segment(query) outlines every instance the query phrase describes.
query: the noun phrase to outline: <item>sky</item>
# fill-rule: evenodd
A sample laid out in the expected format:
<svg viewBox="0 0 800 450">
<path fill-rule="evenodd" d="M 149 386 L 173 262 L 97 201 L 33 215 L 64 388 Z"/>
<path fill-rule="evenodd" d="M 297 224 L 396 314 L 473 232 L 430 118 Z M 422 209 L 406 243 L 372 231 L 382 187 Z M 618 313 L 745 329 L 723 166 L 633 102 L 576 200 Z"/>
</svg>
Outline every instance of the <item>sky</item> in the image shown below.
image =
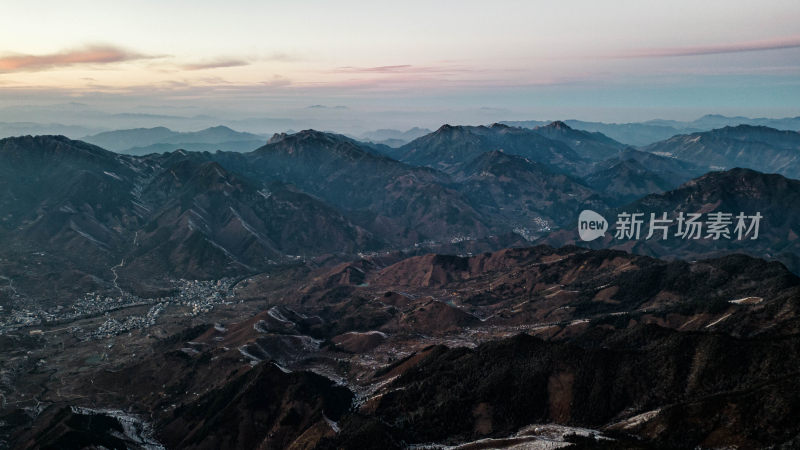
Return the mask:
<svg viewBox="0 0 800 450">
<path fill-rule="evenodd" d="M 311 126 L 351 132 L 379 128 L 435 127 L 442 123 L 489 123 L 501 120 L 575 119 L 620 122 L 662 118 L 688 121 L 708 113 L 761 117 L 800 116 L 800 1 L 789 1 L 491 1 L 219 1 L 195 0 L 35 1 L 6 3 L 0 16 L 0 121 L 58 122 L 104 128 L 167 122 L 178 128 L 222 121 L 252 131 Z"/>
</svg>

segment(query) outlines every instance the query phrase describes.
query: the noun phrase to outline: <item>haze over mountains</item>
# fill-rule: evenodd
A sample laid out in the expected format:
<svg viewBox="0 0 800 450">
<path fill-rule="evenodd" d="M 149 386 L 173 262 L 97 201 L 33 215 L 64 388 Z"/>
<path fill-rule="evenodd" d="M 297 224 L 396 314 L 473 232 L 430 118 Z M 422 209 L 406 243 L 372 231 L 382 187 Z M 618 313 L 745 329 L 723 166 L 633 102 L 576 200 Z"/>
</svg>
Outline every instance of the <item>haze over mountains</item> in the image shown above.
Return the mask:
<svg viewBox="0 0 800 450">
<path fill-rule="evenodd" d="M 160 128 L 164 127 L 186 133 L 222 126 L 263 137 L 276 133 L 311 128 L 337 131 L 366 142 L 373 142 L 398 147 L 426 134 L 441 124 L 439 123 L 400 129 L 388 128 L 364 130 L 363 125 L 355 127 L 341 121 L 322 118 L 293 119 L 289 118 L 255 117 L 232 119 L 207 115 L 183 116 L 168 114 L 138 113 L 113 113 L 92 109 L 82 104 L 73 103 L 51 107 L 37 107 L 0 109 L 0 138 L 24 135 L 61 134 L 76 140 L 104 132 Z M 683 121 L 656 119 L 639 122 L 611 123 L 571 119 L 562 119 L 563 123 L 575 129 L 591 132 L 598 132 L 627 145 L 639 147 L 667 139 L 678 134 L 687 134 L 738 125 L 764 126 L 781 130 L 800 131 L 800 117 L 776 118 L 751 118 L 738 116 L 734 117 L 711 114 L 692 121 Z M 529 128 L 545 126 L 557 120 L 507 120 L 500 122 L 508 125 Z M 143 141 L 134 143 L 126 148 L 147 146 L 148 134 L 142 133 Z M 191 143 L 195 140 L 178 139 L 182 142 Z"/>
<path fill-rule="evenodd" d="M 429 134 L 431 130 L 424 128 L 415 127 L 405 131 L 401 131 L 392 129 L 381 129 L 364 133 L 360 137 L 361 140 L 387 145 L 391 147 L 400 146 L 424 135 Z"/>
<path fill-rule="evenodd" d="M 104 132 L 76 140 L 54 134 L 0 139 L 0 442 L 35 448 L 81 445 L 129 448 L 403 448 L 414 444 L 493 446 L 554 443 L 585 448 L 624 448 L 795 445 L 800 431 L 788 418 L 800 411 L 795 385 L 800 325 L 800 133 L 757 125 L 737 125 L 675 135 L 640 147 L 558 121 L 528 128 L 499 123 L 479 126 L 443 125 L 435 130 L 377 131 L 368 143 L 342 134 L 310 130 L 263 137 L 220 126 L 196 132 L 175 132 L 163 127 Z M 745 212 L 763 215 L 759 239 L 615 239 L 613 228 L 592 243 L 578 240 L 577 217 L 586 208 L 600 213 L 613 223 L 618 213 Z"/>
<path fill-rule="evenodd" d="M 151 153 L 161 153 L 181 149 L 192 151 L 214 151 L 218 150 L 233 151 L 249 151 L 262 145 L 265 141 L 265 137 L 248 133 L 238 132 L 223 126 L 217 126 L 194 132 L 175 132 L 164 127 L 123 130 L 106 132 L 84 137 L 82 140 L 119 153 L 143 155 Z"/>
</svg>

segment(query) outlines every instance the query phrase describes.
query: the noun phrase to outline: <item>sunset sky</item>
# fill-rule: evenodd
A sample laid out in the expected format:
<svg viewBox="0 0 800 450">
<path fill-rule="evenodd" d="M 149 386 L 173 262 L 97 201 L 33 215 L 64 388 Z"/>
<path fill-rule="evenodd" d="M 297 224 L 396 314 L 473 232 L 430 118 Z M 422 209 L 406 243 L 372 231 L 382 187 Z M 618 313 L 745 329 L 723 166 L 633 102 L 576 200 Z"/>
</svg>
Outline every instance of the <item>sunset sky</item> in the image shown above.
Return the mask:
<svg viewBox="0 0 800 450">
<path fill-rule="evenodd" d="M 262 117 L 367 129 L 391 124 L 433 126 L 441 122 L 482 123 L 500 120 L 575 118 L 588 120 L 631 121 L 664 118 L 687 120 L 708 113 L 776 117 L 800 115 L 800 1 L 566 1 L 444 1 L 440 2 L 322 1 L 35 1 L 6 3 L 0 16 L 0 109 L 0 120 L 8 121 L 18 107 L 20 120 L 31 120 L 49 105 L 77 104 L 98 111 L 236 118 Z"/>
</svg>

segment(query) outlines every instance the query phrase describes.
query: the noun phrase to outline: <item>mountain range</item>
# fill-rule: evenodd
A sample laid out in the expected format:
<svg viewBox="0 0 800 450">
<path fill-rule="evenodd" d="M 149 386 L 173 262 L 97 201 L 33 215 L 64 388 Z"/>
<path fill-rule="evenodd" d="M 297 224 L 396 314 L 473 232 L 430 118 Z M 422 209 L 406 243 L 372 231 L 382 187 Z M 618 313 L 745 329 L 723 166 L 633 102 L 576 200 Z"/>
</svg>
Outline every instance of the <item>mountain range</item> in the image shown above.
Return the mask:
<svg viewBox="0 0 800 450">
<path fill-rule="evenodd" d="M 276 134 L 246 152 L 222 146 L 242 135 L 222 126 L 196 133 L 177 133 L 161 128 L 94 135 L 118 151 L 58 135 L 20 136 L 0 140 L 0 445 L 15 448 L 554 448 L 794 448 L 800 441 L 797 359 L 800 355 L 800 176 L 795 163 L 800 151 L 800 134 L 749 124 L 681 134 L 639 148 L 559 121 L 534 127 L 445 125 L 398 146 L 313 130 Z M 682 214 L 732 213 L 727 238 L 714 239 L 705 227 L 696 240 L 679 236 L 675 220 Z M 580 240 L 577 219 L 588 208 L 609 221 L 605 235 L 590 242 Z M 645 226 L 641 238 L 619 236 L 619 216 L 640 213 Z M 733 215 L 760 216 L 759 234 L 737 239 Z M 214 151 L 130 149 L 218 139 Z M 650 216 L 670 218 L 667 239 L 644 238 Z"/>
<path fill-rule="evenodd" d="M 767 118 L 730 117 L 716 114 L 710 114 L 692 121 L 663 120 L 659 119 L 641 122 L 621 123 L 608 123 L 577 120 L 563 120 L 568 125 L 575 128 L 592 132 L 599 132 L 620 142 L 634 146 L 643 146 L 667 139 L 678 134 L 688 134 L 726 127 L 734 127 L 740 125 L 763 126 L 783 130 L 800 131 L 800 117 L 791 117 L 775 119 Z M 534 128 L 552 123 L 550 121 L 503 121 L 507 125 Z"/>
<path fill-rule="evenodd" d="M 445 126 L 398 148 L 362 143 L 346 136 L 310 130 L 273 136 L 267 144 L 249 152 L 189 152 L 183 150 L 139 156 L 114 153 L 86 143 L 52 136 L 10 138 L 0 141 L 3 193 L 0 199 L 0 220 L 7 259 L 27 262 L 8 269 L 21 288 L 53 294 L 72 285 L 71 292 L 126 285 L 128 289 L 152 289 L 164 277 L 212 278 L 257 272 L 273 264 L 296 257 L 309 258 L 446 245 L 515 233 L 527 239 L 559 244 L 577 242 L 573 224 L 580 210 L 655 212 L 655 205 L 673 214 L 717 207 L 738 211 L 760 207 L 767 221 L 759 242 L 716 242 L 620 243 L 606 240 L 602 243 L 657 256 L 711 256 L 732 250 L 778 259 L 799 271 L 792 215 L 797 186 L 793 180 L 751 171 L 730 170 L 697 178 L 710 169 L 743 166 L 796 177 L 794 163 L 800 152 L 800 133 L 744 125 L 673 138 L 636 151 L 597 133 L 587 133 L 557 122 L 531 130 L 496 124 L 488 127 Z M 226 138 L 231 130 L 216 128 L 196 135 Z M 174 136 L 168 129 L 154 129 L 156 135 Z M 30 255 L 46 251 L 45 264 Z M 68 277 L 58 268 L 65 264 L 73 270 Z M 30 272 L 31 263 L 42 268 Z"/>
</svg>

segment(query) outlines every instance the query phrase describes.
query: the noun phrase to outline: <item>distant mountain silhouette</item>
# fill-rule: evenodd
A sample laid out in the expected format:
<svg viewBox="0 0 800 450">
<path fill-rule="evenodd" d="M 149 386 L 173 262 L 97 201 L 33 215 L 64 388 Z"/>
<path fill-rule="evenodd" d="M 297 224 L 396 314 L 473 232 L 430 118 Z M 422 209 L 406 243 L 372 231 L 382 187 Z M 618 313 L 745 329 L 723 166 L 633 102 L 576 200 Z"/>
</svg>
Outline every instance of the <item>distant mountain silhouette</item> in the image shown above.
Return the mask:
<svg viewBox="0 0 800 450">
<path fill-rule="evenodd" d="M 389 129 L 381 129 L 361 134 L 359 138 L 364 141 L 370 141 L 376 143 L 381 143 L 393 147 L 399 147 L 415 139 L 431 133 L 431 129 L 415 127 L 404 131 Z"/>
<path fill-rule="evenodd" d="M 650 120 L 641 122 L 619 123 L 608 123 L 577 120 L 563 120 L 564 123 L 573 128 L 593 132 L 599 132 L 619 142 L 634 146 L 643 146 L 667 139 L 678 134 L 686 134 L 707 131 L 718 128 L 741 125 L 764 126 L 782 130 L 789 130 L 800 131 L 800 117 L 792 117 L 779 119 L 736 117 L 732 117 L 710 114 L 695 120 L 686 122 L 671 120 Z M 547 125 L 549 121 L 507 121 L 501 122 L 510 125 L 531 128 Z"/>
<path fill-rule="evenodd" d="M 84 137 L 83 140 L 113 151 L 128 154 L 143 155 L 151 153 L 162 153 L 182 149 L 190 151 L 213 151 L 217 150 L 234 151 L 250 151 L 264 144 L 264 138 L 254 134 L 235 131 L 225 126 L 217 126 L 193 132 L 176 132 L 164 127 L 144 128 L 110 131 Z"/>
</svg>

